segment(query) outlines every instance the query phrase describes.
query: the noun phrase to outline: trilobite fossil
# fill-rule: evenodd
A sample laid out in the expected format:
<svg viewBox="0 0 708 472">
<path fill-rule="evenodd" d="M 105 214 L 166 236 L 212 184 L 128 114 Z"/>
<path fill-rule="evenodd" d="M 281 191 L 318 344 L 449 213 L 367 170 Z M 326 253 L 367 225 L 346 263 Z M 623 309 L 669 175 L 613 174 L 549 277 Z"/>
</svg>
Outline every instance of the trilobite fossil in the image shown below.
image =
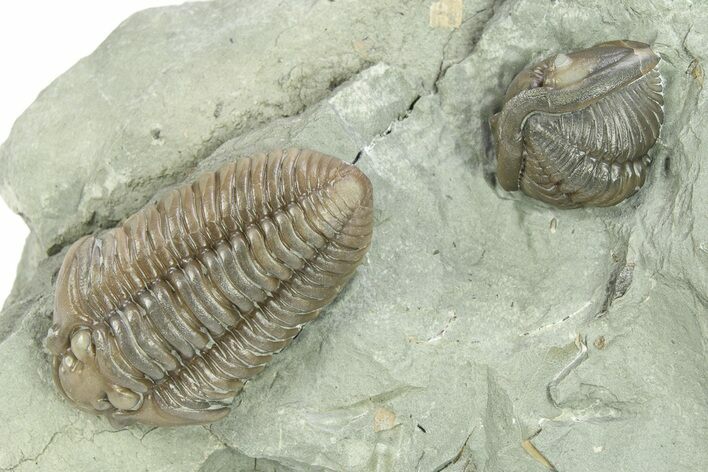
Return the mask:
<svg viewBox="0 0 708 472">
<path fill-rule="evenodd" d="M 53 323 L 46 342 L 53 356 L 54 381 L 61 392 L 79 408 L 108 416 L 114 424 L 142 423 L 161 426 L 208 423 L 227 415 L 230 403 L 246 381 L 261 371 L 274 354 L 288 345 L 304 324 L 317 316 L 353 274 L 368 249 L 372 233 L 372 190 L 369 180 L 356 167 L 314 151 L 291 149 L 240 159 L 171 192 L 157 202 L 142 209 L 113 229 L 77 240 L 66 255 L 57 280 Z"/>
<path fill-rule="evenodd" d="M 659 59 L 646 44 L 632 41 L 611 41 L 569 54 L 557 54 L 527 68 L 518 74 L 508 88 L 502 110 L 490 119 L 497 160 L 497 179 L 505 190 L 521 190 L 529 196 L 561 207 L 608 206 L 616 204 L 635 193 L 644 184 L 650 159 L 646 154 L 657 140 L 663 120 L 662 80 L 657 67 Z"/>
</svg>

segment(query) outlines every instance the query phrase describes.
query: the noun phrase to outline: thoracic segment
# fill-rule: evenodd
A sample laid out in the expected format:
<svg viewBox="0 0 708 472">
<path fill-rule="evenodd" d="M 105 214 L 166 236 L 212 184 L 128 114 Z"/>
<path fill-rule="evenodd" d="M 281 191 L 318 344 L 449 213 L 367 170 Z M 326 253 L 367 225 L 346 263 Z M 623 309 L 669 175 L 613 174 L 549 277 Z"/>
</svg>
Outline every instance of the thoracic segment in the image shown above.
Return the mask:
<svg viewBox="0 0 708 472">
<path fill-rule="evenodd" d="M 530 116 L 526 121 L 523 134 L 524 144 L 522 173 L 519 181 L 521 189 L 530 196 L 564 207 L 576 207 L 590 202 L 596 206 L 609 206 L 618 203 L 634 193 L 644 184 L 649 160 L 646 154 L 658 138 L 660 124 L 663 120 L 663 98 L 661 94 L 661 79 L 657 71 L 653 71 L 631 84 L 605 97 L 589 107 L 570 113 L 555 115 L 541 113 Z"/>
<path fill-rule="evenodd" d="M 283 349 L 309 320 L 331 301 L 354 271 L 368 249 L 372 228 L 372 194 L 369 180 L 354 167 L 330 157 L 309 151 L 287 150 L 240 160 L 173 192 L 156 204 L 145 208 L 114 229 L 96 237 L 83 238 L 67 256 L 59 278 L 54 323 L 47 344 L 58 359 L 68 357 L 75 361 L 55 361 L 57 384 L 79 406 L 101 410 L 118 423 L 142 422 L 159 426 L 211 422 L 225 415 L 232 400 L 246 381 L 262 370 L 274 353 Z M 105 397 L 84 401 L 85 392 L 76 392 L 82 382 L 105 392 Z"/>
<path fill-rule="evenodd" d="M 587 49 L 552 56 L 521 71 L 507 88 L 503 108 L 489 120 L 497 157 L 497 182 L 508 191 L 521 190 L 534 198 L 563 207 L 613 205 L 630 196 L 643 185 L 649 160 L 647 153 L 657 140 L 663 119 L 662 81 L 657 67 L 660 59 L 647 44 L 628 40 L 603 42 Z"/>
</svg>

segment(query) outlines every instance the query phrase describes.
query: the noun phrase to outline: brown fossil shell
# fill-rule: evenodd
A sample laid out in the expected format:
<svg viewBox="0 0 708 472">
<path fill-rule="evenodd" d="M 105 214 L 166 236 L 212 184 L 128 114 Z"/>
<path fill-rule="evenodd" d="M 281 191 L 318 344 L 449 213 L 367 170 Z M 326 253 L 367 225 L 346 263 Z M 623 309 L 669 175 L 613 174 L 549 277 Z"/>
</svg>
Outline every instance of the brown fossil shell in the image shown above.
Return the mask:
<svg viewBox="0 0 708 472">
<path fill-rule="evenodd" d="M 353 165 L 313 151 L 290 149 L 241 159 L 177 189 L 155 204 L 149 205 L 109 231 L 78 240 L 69 250 L 58 275 L 53 322 L 46 343 L 54 358 L 55 385 L 79 408 L 108 416 L 116 424 L 142 423 L 161 426 L 208 423 L 226 416 L 233 398 L 247 381 L 262 370 L 274 354 L 286 347 L 308 321 L 333 299 L 354 272 L 369 248 L 372 232 L 372 189 L 368 178 Z"/>
<path fill-rule="evenodd" d="M 659 59 L 646 44 L 632 41 L 614 41 L 599 44 L 585 50 L 552 56 L 520 72 L 509 86 L 502 110 L 490 119 L 497 157 L 497 179 L 505 190 L 521 190 L 529 196 L 560 207 L 607 206 L 617 204 L 633 194 L 644 184 L 650 159 L 646 154 L 657 140 L 663 120 L 662 80 L 657 67 Z"/>
</svg>

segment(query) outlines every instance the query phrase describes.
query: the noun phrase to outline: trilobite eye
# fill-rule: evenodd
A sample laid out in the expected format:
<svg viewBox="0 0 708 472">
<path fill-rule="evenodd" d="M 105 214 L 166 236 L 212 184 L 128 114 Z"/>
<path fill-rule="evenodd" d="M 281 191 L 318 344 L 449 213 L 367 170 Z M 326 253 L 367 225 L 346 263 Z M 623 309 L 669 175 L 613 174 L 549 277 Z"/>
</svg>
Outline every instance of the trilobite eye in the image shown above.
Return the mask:
<svg viewBox="0 0 708 472">
<path fill-rule="evenodd" d="M 644 184 L 650 159 L 647 154 L 658 138 L 663 118 L 662 80 L 657 67 L 659 59 L 646 44 L 632 41 L 612 41 L 571 53 L 560 53 L 530 67 L 519 73 L 509 86 L 502 109 L 491 121 L 497 157 L 497 179 L 505 190 L 521 190 L 531 197 L 562 207 L 607 206 L 616 204 L 633 194 Z"/>
<path fill-rule="evenodd" d="M 566 55 L 562 53 L 559 53 L 555 58 L 553 62 L 554 68 L 558 69 L 569 66 L 572 62 L 572 61 L 569 56 Z"/>
<path fill-rule="evenodd" d="M 93 347 L 91 341 L 91 336 L 90 331 L 86 329 L 83 329 L 76 332 L 71 338 L 70 347 L 71 345 L 71 350 L 74 356 L 83 362 L 87 362 L 89 357 L 93 355 Z"/>
<path fill-rule="evenodd" d="M 120 387 L 115 387 L 108 390 L 107 395 L 108 400 L 111 404 L 114 407 L 121 410 L 137 410 L 141 405 L 142 401 L 142 397 L 138 394 L 126 388 Z"/>
<path fill-rule="evenodd" d="M 66 354 L 62 359 L 61 369 L 65 371 L 72 371 L 76 369 L 79 364 L 78 365 L 77 358 L 70 354 Z"/>
</svg>

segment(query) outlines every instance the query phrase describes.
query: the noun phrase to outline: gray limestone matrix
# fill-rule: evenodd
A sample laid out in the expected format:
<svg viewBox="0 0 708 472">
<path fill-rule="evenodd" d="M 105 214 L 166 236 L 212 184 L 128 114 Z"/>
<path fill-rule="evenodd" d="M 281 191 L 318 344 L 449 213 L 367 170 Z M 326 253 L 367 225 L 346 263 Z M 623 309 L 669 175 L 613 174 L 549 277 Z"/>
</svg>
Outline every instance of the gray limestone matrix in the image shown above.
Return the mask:
<svg viewBox="0 0 708 472">
<path fill-rule="evenodd" d="M 92 53 L 48 86 L 18 121 L 0 151 L 0 193 L 32 228 L 13 292 L 0 316 L 0 468 L 20 472 L 39 470 L 301 471 L 544 472 L 544 459 L 561 472 L 708 471 L 708 373 L 708 166 L 703 158 L 708 137 L 708 97 L 704 83 L 708 38 L 708 3 L 686 0 L 563 1 L 513 0 L 439 0 L 233 1 L 219 0 L 148 10 L 128 18 Z M 375 196 L 372 244 L 355 275 L 324 310 L 236 396 L 230 413 L 211 425 L 153 429 L 139 424 L 117 431 L 103 418 L 76 410 L 53 387 L 52 356 L 43 342 L 51 326 L 57 274 L 70 245 L 82 236 L 113 228 L 155 198 L 161 200 L 178 185 L 217 170 L 240 156 L 291 146 L 315 150 L 354 163 L 370 180 Z M 582 50 L 612 38 L 629 38 L 651 45 L 663 82 L 665 119 L 641 190 L 618 205 L 564 211 L 500 186 L 488 118 L 502 108 L 506 89 L 520 70 L 555 54 Z"/>
</svg>

